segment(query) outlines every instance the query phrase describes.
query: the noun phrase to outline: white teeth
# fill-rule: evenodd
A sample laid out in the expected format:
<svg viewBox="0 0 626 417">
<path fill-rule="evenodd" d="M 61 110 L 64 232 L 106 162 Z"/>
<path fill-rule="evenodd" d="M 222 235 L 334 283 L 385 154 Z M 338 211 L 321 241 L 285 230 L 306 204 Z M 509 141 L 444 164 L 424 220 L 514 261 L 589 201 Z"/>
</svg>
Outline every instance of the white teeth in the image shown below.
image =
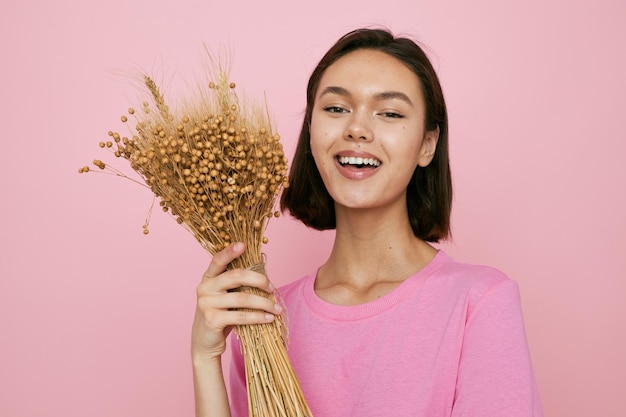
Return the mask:
<svg viewBox="0 0 626 417">
<path fill-rule="evenodd" d="M 378 167 L 380 165 L 380 161 L 373 158 L 366 158 L 350 156 L 350 157 L 343 156 L 339 156 L 338 161 L 343 165 L 349 164 L 350 165 L 369 165 L 374 167 Z"/>
</svg>

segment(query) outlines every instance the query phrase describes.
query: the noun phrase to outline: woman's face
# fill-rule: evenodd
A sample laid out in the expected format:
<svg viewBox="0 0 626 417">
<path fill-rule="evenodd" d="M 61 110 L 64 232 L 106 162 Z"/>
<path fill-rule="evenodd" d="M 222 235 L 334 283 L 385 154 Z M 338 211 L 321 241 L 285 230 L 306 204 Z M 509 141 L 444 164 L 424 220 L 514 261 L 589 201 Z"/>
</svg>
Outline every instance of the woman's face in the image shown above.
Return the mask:
<svg viewBox="0 0 626 417">
<path fill-rule="evenodd" d="M 406 208 L 406 188 L 417 166 L 429 165 L 435 150 L 439 131 L 424 131 L 425 112 L 424 101 L 418 77 L 403 63 L 392 56 L 378 50 L 360 49 L 343 56 L 327 69 L 320 80 L 313 108 L 310 131 L 310 142 L 312 154 L 325 185 L 337 205 L 352 208 L 378 208 L 390 205 Z"/>
</svg>

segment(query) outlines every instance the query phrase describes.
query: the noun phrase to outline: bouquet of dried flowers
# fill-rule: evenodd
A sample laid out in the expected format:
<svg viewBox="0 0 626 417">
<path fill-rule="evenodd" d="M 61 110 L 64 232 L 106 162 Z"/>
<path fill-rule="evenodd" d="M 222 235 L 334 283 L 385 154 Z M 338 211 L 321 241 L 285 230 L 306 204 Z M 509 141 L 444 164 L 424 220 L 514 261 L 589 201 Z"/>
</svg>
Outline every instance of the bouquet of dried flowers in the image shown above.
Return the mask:
<svg viewBox="0 0 626 417">
<path fill-rule="evenodd" d="M 185 105 L 181 114 L 171 112 L 155 82 L 148 75 L 143 78 L 153 104 L 144 101 L 141 112 L 130 108 L 127 115 L 121 117 L 122 122 L 128 122 L 129 115 L 138 121 L 129 138 L 116 132 L 109 132 L 110 139 L 99 143 L 100 148 L 109 149 L 116 157 L 125 159 L 159 200 L 163 211 L 171 213 L 178 223 L 191 232 L 202 246 L 212 255 L 236 241 L 245 242 L 248 251 L 231 263 L 230 268 L 250 268 L 265 273 L 262 245 L 268 241 L 264 234 L 268 220 L 280 212 L 273 212 L 276 199 L 282 189 L 287 186 L 287 161 L 278 135 L 273 133 L 266 107 L 242 109 L 234 89 L 236 84 L 229 82 L 226 72 L 220 71 L 217 82 L 210 82 L 197 99 Z M 305 400 L 286 352 L 286 329 L 283 316 L 278 316 L 272 323 L 266 324 L 239 326 L 237 330 L 243 349 L 247 382 L 249 415 L 262 417 L 311 417 L 311 412 Z M 103 172 L 132 179 L 101 160 L 93 160 L 96 170 L 84 165 L 78 172 Z M 275 295 L 247 287 L 239 290 L 277 299 Z M 149 233 L 146 220 L 143 233 Z"/>
</svg>

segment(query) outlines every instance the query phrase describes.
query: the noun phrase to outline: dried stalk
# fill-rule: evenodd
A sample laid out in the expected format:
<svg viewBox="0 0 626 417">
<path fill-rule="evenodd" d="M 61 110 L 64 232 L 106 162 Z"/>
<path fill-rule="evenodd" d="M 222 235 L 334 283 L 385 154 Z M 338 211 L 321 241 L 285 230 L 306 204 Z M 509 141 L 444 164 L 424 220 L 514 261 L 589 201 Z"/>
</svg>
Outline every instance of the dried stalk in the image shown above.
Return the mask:
<svg viewBox="0 0 626 417">
<path fill-rule="evenodd" d="M 264 234 L 269 218 L 280 214 L 273 210 L 279 192 L 287 185 L 287 161 L 278 135 L 273 133 L 266 112 L 259 110 L 242 112 L 232 83 L 228 83 L 226 74 L 220 72 L 218 83 L 209 83 L 209 88 L 198 101 L 187 105 L 187 112 L 180 117 L 171 113 L 156 83 L 147 75 L 144 80 L 157 111 L 145 102 L 141 113 L 129 108 L 129 114 L 138 120 L 131 139 L 109 131 L 110 140 L 99 144 L 101 148 L 110 149 L 117 157 L 127 160 L 159 200 L 163 211 L 171 213 L 179 224 L 186 228 L 211 255 L 237 241 L 245 242 L 247 249 L 243 255 L 232 262 L 229 268 L 255 268 L 264 273 L 262 247 L 268 241 Z M 250 416 L 267 417 L 312 417 L 311 412 L 304 398 L 286 351 L 286 330 L 284 319 L 281 314 L 272 323 L 237 327 L 245 361 Z M 93 163 L 103 172 L 129 178 L 121 172 L 99 160 Z M 247 287 L 239 290 L 276 299 L 275 295 Z M 91 172 L 86 165 L 78 172 Z M 128 116 L 122 116 L 122 122 L 128 122 Z M 146 223 L 143 233 L 149 233 Z"/>
</svg>

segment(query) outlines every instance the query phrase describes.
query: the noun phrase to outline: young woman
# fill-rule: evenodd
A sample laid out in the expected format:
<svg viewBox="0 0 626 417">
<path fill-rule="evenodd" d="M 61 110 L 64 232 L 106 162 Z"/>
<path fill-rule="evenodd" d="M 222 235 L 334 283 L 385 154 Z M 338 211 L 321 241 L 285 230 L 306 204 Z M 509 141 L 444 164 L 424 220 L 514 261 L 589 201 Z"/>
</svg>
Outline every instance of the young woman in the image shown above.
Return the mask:
<svg viewBox="0 0 626 417">
<path fill-rule="evenodd" d="M 447 110 L 438 78 L 426 55 L 414 42 L 382 30 L 360 29 L 343 36 L 324 56 L 309 79 L 306 112 L 290 175 L 290 187 L 282 194 L 281 207 L 308 226 L 318 229 L 336 229 L 336 238 L 328 260 L 315 272 L 279 289 L 289 314 L 290 357 L 314 417 L 426 416 L 507 417 L 542 415 L 529 355 L 516 283 L 494 268 L 459 263 L 429 244 L 448 237 L 452 192 L 448 158 Z M 192 346 L 197 416 L 247 416 L 247 404 L 243 360 L 238 348 L 234 349 L 229 404 L 220 363 L 230 329 L 235 325 L 269 322 L 282 309 L 265 298 L 227 291 L 240 286 L 254 286 L 269 291 L 273 289 L 265 275 L 237 269 L 225 272 L 227 264 L 246 250 L 239 242 L 215 255 L 198 288 L 197 312 L 193 327 Z M 237 308 L 249 308 L 256 312 L 232 311 Z"/>
</svg>

